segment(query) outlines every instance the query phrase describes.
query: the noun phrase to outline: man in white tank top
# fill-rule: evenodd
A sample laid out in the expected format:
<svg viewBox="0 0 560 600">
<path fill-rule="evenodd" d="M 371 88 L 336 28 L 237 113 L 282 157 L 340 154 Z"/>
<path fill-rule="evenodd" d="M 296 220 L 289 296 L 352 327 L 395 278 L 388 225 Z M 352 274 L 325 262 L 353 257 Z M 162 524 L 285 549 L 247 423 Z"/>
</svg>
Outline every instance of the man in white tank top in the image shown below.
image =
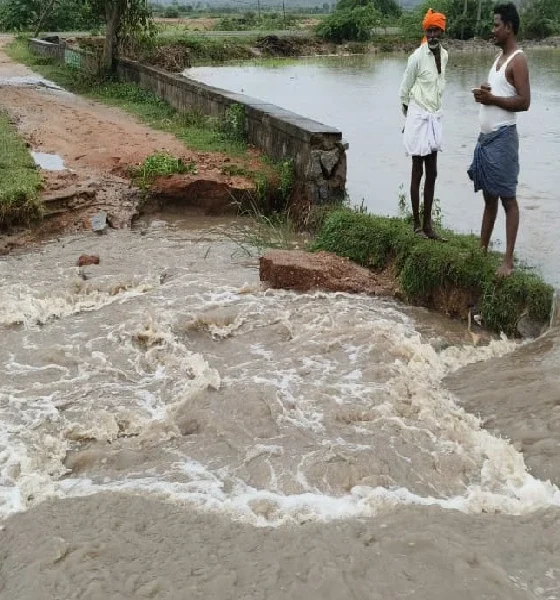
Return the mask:
<svg viewBox="0 0 560 600">
<path fill-rule="evenodd" d="M 517 181 L 519 172 L 518 139 L 516 123 L 517 112 L 528 111 L 530 104 L 530 88 L 528 64 L 525 54 L 518 48 L 516 39 L 520 21 L 518 11 L 513 3 L 497 5 L 494 10 L 493 34 L 495 43 L 502 51 L 490 69 L 488 82 L 473 90 L 475 102 L 480 103 L 480 123 L 481 131 L 468 174 L 474 184 L 475 192 L 482 189 L 485 203 L 481 232 L 481 246 L 487 252 L 497 213 L 499 200 L 501 200 L 506 214 L 506 249 L 504 261 L 496 273 L 501 276 L 510 276 L 514 267 L 514 251 L 519 222 L 519 210 L 516 197 Z"/>
</svg>

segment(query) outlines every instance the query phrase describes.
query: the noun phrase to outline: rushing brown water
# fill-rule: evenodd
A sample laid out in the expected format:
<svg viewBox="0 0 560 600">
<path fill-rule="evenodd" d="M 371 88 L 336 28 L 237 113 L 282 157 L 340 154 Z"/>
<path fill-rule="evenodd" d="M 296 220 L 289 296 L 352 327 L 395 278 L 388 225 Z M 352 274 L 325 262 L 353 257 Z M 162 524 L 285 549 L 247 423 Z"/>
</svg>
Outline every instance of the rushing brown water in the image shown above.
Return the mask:
<svg viewBox="0 0 560 600">
<path fill-rule="evenodd" d="M 2 331 L 0 394 L 0 514 L 0 598 L 12 600 L 84 598 L 450 598 L 560 598 L 560 496 L 558 470 L 558 333 L 522 346 L 502 338 L 476 347 L 464 327 L 420 310 L 369 297 L 319 293 L 306 294 L 260 289 L 256 257 L 239 238 L 244 225 L 189 220 L 155 220 L 134 230 L 66 238 L 29 253 L 1 259 L 0 324 Z M 80 273 L 75 263 L 81 253 L 100 255 L 101 263 Z M 484 430 L 478 414 L 493 421 Z"/>
</svg>

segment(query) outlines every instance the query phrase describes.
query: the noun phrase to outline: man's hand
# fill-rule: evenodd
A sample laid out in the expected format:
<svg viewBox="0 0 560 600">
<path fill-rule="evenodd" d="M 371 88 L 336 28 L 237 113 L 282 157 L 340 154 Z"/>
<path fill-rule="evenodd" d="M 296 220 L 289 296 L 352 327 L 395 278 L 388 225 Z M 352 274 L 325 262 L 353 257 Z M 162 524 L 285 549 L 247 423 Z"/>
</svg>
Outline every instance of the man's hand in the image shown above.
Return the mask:
<svg viewBox="0 0 560 600">
<path fill-rule="evenodd" d="M 476 102 L 485 105 L 490 105 L 494 104 L 494 97 L 491 92 L 491 88 L 488 83 L 484 83 L 478 88 L 473 89 L 474 98 Z"/>
</svg>

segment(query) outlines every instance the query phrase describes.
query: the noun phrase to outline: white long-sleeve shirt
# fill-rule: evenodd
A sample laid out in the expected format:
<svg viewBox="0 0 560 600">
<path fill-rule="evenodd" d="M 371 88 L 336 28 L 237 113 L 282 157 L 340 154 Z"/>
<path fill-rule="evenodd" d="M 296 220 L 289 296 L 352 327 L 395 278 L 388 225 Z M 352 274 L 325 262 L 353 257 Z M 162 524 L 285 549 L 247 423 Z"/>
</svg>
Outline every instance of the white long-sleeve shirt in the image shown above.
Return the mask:
<svg viewBox="0 0 560 600">
<path fill-rule="evenodd" d="M 435 56 L 424 42 L 409 58 L 400 89 L 401 104 L 408 105 L 412 101 L 427 112 L 436 112 L 440 110 L 443 91 L 445 87 L 445 76 L 448 54 L 446 50 L 441 47 L 441 74 L 438 73 Z"/>
</svg>

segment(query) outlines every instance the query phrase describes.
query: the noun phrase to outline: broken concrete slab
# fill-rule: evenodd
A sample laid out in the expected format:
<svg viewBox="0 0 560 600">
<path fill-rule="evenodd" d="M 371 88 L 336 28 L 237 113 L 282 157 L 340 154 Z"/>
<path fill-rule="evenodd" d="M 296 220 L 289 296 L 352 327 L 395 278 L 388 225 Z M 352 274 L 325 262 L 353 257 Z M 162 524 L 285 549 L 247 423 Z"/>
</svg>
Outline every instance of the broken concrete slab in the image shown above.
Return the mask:
<svg viewBox="0 0 560 600">
<path fill-rule="evenodd" d="M 359 293 L 380 296 L 394 296 L 397 290 L 397 281 L 389 272 L 374 273 L 354 263 L 347 259 L 328 252 L 319 252 L 315 253 L 303 251 L 279 250 L 270 250 L 259 259 L 260 279 L 271 287 L 275 288 L 292 289 L 304 292 L 318 290 L 334 292 Z"/>
</svg>

